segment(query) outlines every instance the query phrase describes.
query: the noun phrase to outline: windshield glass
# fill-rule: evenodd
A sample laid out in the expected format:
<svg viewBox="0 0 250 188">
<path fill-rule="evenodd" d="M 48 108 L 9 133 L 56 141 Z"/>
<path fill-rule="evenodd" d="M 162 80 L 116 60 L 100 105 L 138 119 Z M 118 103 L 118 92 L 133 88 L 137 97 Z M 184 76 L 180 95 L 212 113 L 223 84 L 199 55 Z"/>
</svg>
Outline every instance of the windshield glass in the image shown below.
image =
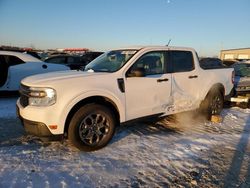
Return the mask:
<svg viewBox="0 0 250 188">
<path fill-rule="evenodd" d="M 244 77 L 248 77 L 246 76 L 250 77 L 250 64 L 235 64 L 232 66 L 235 70 L 235 75 L 237 76 Z"/>
<path fill-rule="evenodd" d="M 94 60 L 89 64 L 85 67 L 85 71 L 92 72 L 115 72 L 119 70 L 124 64 L 128 62 L 131 57 L 138 51 L 136 50 L 116 50 L 114 51 L 110 51 L 103 54 Z"/>
</svg>

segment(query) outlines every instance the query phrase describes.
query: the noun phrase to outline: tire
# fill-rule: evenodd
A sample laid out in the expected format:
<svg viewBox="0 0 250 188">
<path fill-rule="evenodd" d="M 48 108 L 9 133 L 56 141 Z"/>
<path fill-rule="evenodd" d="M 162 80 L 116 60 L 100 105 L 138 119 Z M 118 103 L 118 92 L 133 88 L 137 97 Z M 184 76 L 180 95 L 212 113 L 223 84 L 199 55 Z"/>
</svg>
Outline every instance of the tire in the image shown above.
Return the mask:
<svg viewBox="0 0 250 188">
<path fill-rule="evenodd" d="M 218 89 L 214 89 L 209 92 L 207 96 L 203 102 L 203 104 L 201 106 L 201 110 L 204 115 L 205 113 L 206 118 L 209 120 L 211 119 L 212 115 L 219 115 L 221 112 L 223 108 L 224 100 L 224 98 L 222 94 Z"/>
<path fill-rule="evenodd" d="M 80 150 L 85 151 L 92 151 L 100 149 L 107 145 L 112 138 L 114 134 L 115 130 L 115 118 L 111 110 L 104 106 L 96 104 L 87 104 L 79 109 L 73 116 L 70 122 L 68 132 L 68 138 L 71 143 Z"/>
</svg>

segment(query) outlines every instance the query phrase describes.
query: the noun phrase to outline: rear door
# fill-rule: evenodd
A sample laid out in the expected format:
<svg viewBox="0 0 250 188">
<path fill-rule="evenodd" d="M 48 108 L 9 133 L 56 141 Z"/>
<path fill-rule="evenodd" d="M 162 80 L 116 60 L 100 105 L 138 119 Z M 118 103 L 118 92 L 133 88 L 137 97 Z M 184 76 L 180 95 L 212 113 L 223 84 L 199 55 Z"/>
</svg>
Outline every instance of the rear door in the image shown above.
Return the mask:
<svg viewBox="0 0 250 188">
<path fill-rule="evenodd" d="M 177 112 L 185 111 L 194 109 L 198 107 L 200 103 L 200 89 L 199 89 L 202 85 L 200 76 L 199 71 L 195 66 L 194 54 L 190 51 L 180 50 L 171 50 L 170 52 L 169 50 L 169 55 L 171 64 L 172 80 L 172 96 L 173 102 L 172 111 Z"/>
<path fill-rule="evenodd" d="M 167 57 L 166 59 L 167 51 L 153 51 L 145 54 L 140 57 L 129 69 L 126 74 L 125 85 L 126 107 L 126 114 L 127 120 L 129 120 L 141 117 L 165 112 L 165 108 L 169 105 L 170 101 L 171 85 L 171 74 L 168 73 L 167 66 Z"/>
</svg>

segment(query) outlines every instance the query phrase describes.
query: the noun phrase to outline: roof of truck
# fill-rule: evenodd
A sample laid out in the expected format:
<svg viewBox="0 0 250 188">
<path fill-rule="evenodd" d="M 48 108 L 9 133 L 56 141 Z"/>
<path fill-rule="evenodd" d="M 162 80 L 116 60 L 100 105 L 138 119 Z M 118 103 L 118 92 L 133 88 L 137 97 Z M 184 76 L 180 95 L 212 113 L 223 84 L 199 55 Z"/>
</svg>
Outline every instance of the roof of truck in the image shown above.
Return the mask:
<svg viewBox="0 0 250 188">
<path fill-rule="evenodd" d="M 123 50 L 127 49 L 128 51 L 128 49 L 135 50 L 143 50 L 141 49 L 147 50 L 151 50 L 164 49 L 169 50 L 167 49 L 176 50 L 185 50 L 192 51 L 195 49 L 188 47 L 184 47 L 168 46 L 127 46 L 129 47 L 124 47 L 116 49 L 116 50 L 120 49 L 118 50 Z"/>
</svg>

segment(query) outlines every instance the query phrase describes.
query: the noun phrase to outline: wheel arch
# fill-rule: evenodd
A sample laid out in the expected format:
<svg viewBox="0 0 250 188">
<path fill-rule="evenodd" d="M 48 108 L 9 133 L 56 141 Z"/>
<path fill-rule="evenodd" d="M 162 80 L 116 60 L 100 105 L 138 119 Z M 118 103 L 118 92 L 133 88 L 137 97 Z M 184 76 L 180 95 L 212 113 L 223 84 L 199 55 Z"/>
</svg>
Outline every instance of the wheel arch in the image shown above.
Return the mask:
<svg viewBox="0 0 250 188">
<path fill-rule="evenodd" d="M 78 110 L 83 106 L 89 104 L 98 104 L 103 105 L 107 107 L 113 112 L 116 119 L 116 124 L 119 124 L 120 120 L 120 115 L 118 106 L 112 100 L 107 97 L 101 96 L 92 96 L 81 100 L 74 105 L 69 112 L 66 119 L 64 129 L 64 134 L 66 133 L 67 135 L 69 126 L 71 120 L 73 116 L 76 112 Z"/>
<path fill-rule="evenodd" d="M 210 88 L 207 92 L 204 99 L 202 100 L 205 100 L 208 95 L 212 92 L 219 90 L 223 96 L 224 98 L 225 96 L 225 87 L 222 85 L 224 84 L 218 83 L 215 84 L 211 86 L 213 87 L 210 87 Z"/>
</svg>

